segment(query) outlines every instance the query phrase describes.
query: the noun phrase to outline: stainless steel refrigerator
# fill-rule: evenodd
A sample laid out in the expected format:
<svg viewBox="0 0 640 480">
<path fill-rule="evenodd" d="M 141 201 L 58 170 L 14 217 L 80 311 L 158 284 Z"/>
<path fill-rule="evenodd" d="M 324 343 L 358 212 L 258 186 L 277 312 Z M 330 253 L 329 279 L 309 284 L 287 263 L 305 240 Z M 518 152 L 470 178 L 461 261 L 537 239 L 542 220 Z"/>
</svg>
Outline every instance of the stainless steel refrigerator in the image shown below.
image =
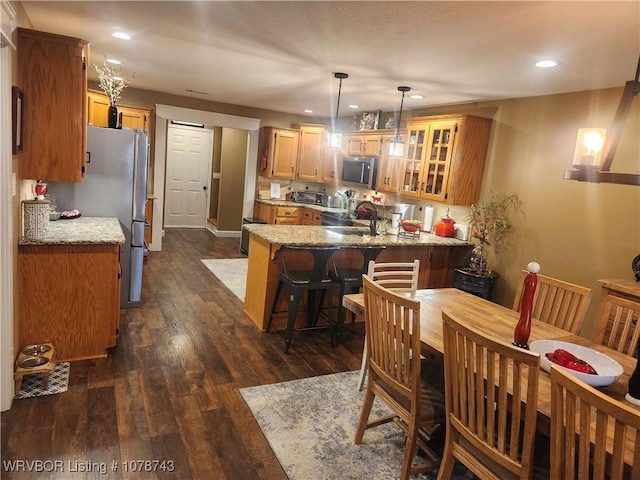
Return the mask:
<svg viewBox="0 0 640 480">
<path fill-rule="evenodd" d="M 147 170 L 148 144 L 146 131 L 131 129 L 116 129 L 88 126 L 86 171 L 84 179 L 78 183 L 48 182 L 49 195 L 55 200 L 59 211 L 78 209 L 82 216 L 99 217 L 118 217 L 126 238 L 121 257 L 122 276 L 121 289 L 121 308 L 138 307 L 141 301 L 144 249 L 145 206 L 147 198 Z"/>
</svg>

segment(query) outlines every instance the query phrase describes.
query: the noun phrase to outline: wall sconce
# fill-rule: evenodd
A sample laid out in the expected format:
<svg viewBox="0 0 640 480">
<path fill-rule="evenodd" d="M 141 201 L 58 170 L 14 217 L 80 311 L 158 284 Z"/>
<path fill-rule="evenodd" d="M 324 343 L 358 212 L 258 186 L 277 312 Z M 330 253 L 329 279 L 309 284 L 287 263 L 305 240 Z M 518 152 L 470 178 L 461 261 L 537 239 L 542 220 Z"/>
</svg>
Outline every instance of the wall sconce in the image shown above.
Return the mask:
<svg viewBox="0 0 640 480">
<path fill-rule="evenodd" d="M 342 134 L 336 131 L 336 125 L 338 117 L 340 101 L 342 84 L 342 80 L 348 78 L 348 74 L 339 72 L 334 73 L 335 78 L 339 79 L 339 85 L 337 101 L 336 106 L 336 113 L 334 118 L 332 121 L 332 125 L 331 130 L 327 137 L 327 143 L 328 147 L 333 148 L 341 148 L 342 144 Z"/>
<path fill-rule="evenodd" d="M 634 98 L 640 91 L 640 58 L 639 60 L 634 80 L 626 82 L 624 91 L 607 136 L 605 129 L 597 128 L 591 128 L 579 129 L 572 169 L 564 171 L 564 179 L 601 183 L 613 183 L 640 186 L 640 174 L 615 173 L 610 171 L 627 116 Z"/>
<path fill-rule="evenodd" d="M 598 168 L 602 165 L 603 149 L 606 136 L 606 129 L 600 128 L 582 128 L 578 130 L 578 135 L 573 162 L 573 168 Z"/>
<path fill-rule="evenodd" d="M 398 119 L 396 126 L 396 130 L 393 141 L 389 145 L 389 157 L 403 157 L 404 153 L 404 143 L 399 141 L 399 132 L 400 124 L 402 116 L 403 105 L 405 93 L 410 91 L 412 89 L 407 86 L 398 86 L 397 89 L 398 91 L 402 92 L 402 95 Z"/>
</svg>

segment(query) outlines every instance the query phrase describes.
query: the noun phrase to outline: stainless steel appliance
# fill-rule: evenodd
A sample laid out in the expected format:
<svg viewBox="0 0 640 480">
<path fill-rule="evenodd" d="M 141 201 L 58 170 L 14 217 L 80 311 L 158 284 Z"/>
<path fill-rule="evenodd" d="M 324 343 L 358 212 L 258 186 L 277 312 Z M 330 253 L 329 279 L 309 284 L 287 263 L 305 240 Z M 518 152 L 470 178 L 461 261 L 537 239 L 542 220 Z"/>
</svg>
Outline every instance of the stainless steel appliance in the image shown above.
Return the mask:
<svg viewBox="0 0 640 480">
<path fill-rule="evenodd" d="M 85 178 L 79 183 L 48 182 L 49 194 L 55 197 L 59 211 L 78 209 L 83 216 L 106 217 L 118 217 L 126 238 L 122 253 L 121 309 L 138 306 L 141 300 L 144 246 L 145 207 L 147 196 L 147 134 L 144 130 L 124 129 L 116 129 L 88 126 L 87 143 L 87 161 Z"/>
<path fill-rule="evenodd" d="M 307 191 L 292 191 L 292 201 L 300 203 L 312 204 L 324 206 L 328 206 L 329 196 L 323 193 Z"/>
<path fill-rule="evenodd" d="M 375 189 L 378 164 L 378 159 L 369 157 L 345 157 L 343 160 L 341 182 L 343 184 L 357 186 L 362 188 Z"/>
</svg>

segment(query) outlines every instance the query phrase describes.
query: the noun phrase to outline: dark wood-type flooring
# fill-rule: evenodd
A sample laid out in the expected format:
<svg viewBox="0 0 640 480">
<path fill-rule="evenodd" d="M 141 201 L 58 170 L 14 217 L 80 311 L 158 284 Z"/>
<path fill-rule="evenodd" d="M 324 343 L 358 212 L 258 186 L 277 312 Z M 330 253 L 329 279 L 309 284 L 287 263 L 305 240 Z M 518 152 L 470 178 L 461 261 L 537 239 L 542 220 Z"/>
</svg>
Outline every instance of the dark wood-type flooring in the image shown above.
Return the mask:
<svg viewBox="0 0 640 480">
<path fill-rule="evenodd" d="M 67 393 L 14 401 L 11 410 L 1 413 L 3 478 L 112 479 L 287 479 L 283 471 L 239 392 L 239 388 L 359 369 L 364 336 L 361 324 L 350 325 L 340 347 L 331 348 L 328 332 L 300 332 L 295 335 L 289 355 L 283 354 L 283 334 L 262 332 L 243 314 L 243 303 L 220 282 L 199 259 L 240 257 L 238 238 L 217 238 L 205 230 L 167 229 L 162 252 L 152 252 L 145 262 L 142 308 L 122 310 L 118 343 L 104 359 L 71 362 L 69 389 Z M 147 460 L 173 461 L 174 471 L 158 469 L 155 473 L 125 472 L 121 463 Z M 51 463 L 33 464 L 20 473 L 8 471 L 6 462 L 10 460 L 61 462 L 63 472 Z M 108 465 L 106 475 L 95 470 L 95 464 Z M 110 470 L 114 460 L 120 466 L 117 472 Z M 81 473 L 90 467 L 95 471 Z M 137 470 L 136 463 L 128 470 Z"/>
</svg>

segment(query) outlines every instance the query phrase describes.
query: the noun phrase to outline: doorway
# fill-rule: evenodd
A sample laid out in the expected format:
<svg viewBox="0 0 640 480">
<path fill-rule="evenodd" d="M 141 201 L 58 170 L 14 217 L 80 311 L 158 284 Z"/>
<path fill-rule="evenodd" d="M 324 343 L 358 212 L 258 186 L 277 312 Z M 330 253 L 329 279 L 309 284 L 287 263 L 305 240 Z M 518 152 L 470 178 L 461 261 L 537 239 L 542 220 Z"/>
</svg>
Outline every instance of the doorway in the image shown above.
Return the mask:
<svg viewBox="0 0 640 480">
<path fill-rule="evenodd" d="M 162 220 L 153 222 L 150 248 L 153 252 L 162 250 L 162 239 L 164 232 L 164 209 L 167 132 L 169 121 L 178 119 L 187 122 L 233 128 L 245 130 L 248 132 L 248 148 L 246 157 L 244 161 L 246 172 L 257 172 L 258 147 L 260 119 L 244 117 L 219 113 L 158 104 L 155 106 L 155 156 L 153 180 L 153 192 L 155 199 L 153 206 L 153 218 Z M 244 192 L 242 198 L 242 217 L 250 216 L 253 209 L 256 181 L 256 174 L 247 174 L 243 180 L 244 186 Z M 239 236 L 241 232 L 234 232 Z M 220 235 L 219 231 L 216 235 Z"/>
<path fill-rule="evenodd" d="M 210 185 L 210 172 L 213 153 L 213 131 L 206 129 L 172 124 L 168 126 L 167 137 L 167 162 L 165 190 L 166 194 L 165 205 L 165 227 L 200 228 L 206 228 L 208 212 Z"/>
</svg>

